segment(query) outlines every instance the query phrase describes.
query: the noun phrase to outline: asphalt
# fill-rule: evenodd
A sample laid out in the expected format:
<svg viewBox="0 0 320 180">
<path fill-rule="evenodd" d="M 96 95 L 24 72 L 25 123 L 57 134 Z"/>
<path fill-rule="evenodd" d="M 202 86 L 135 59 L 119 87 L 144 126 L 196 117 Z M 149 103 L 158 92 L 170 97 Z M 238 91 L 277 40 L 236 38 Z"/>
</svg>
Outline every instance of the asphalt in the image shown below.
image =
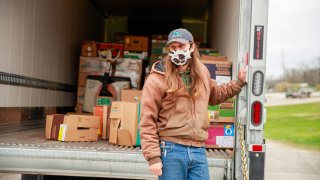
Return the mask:
<svg viewBox="0 0 320 180">
<path fill-rule="evenodd" d="M 266 157 L 265 176 L 265 180 L 320 180 L 320 152 L 318 151 L 309 150 L 282 143 L 275 141 L 267 140 Z"/>
</svg>

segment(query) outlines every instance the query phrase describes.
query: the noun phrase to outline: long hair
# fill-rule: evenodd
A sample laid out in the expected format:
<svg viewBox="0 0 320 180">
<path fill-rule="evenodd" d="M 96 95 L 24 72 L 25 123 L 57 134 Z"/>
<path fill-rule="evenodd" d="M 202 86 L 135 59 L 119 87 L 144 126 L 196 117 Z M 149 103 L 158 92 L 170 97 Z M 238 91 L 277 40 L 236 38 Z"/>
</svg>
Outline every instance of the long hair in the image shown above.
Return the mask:
<svg viewBox="0 0 320 180">
<path fill-rule="evenodd" d="M 200 55 L 197 46 L 195 45 L 194 53 L 193 51 L 191 54 L 191 58 L 188 63 L 189 63 L 189 67 L 191 72 L 191 81 L 192 79 L 191 88 L 191 95 L 193 99 L 194 99 L 199 96 L 204 87 L 204 84 L 203 79 L 201 74 L 202 72 L 201 70 L 202 66 L 200 60 Z M 184 90 L 185 86 L 179 75 L 179 73 L 178 69 L 175 64 L 171 62 L 168 55 L 164 58 L 166 73 L 165 71 L 166 77 L 166 81 L 168 88 L 167 92 L 172 93 L 176 93 Z"/>
</svg>

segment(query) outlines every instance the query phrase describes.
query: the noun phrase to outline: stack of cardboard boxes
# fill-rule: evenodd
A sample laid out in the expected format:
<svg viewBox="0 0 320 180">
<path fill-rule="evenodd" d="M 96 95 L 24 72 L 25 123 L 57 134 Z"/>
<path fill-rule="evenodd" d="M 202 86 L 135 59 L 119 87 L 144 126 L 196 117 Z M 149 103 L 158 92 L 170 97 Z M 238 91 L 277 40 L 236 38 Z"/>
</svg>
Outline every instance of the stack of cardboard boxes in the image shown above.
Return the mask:
<svg viewBox="0 0 320 180">
<path fill-rule="evenodd" d="M 208 138 L 206 141 L 206 148 L 233 148 L 234 140 L 234 126 L 235 104 L 235 97 L 234 97 L 218 105 L 212 106 L 208 105 L 208 118 L 210 122 L 210 126 L 208 130 Z M 225 56 L 220 56 L 218 52 L 214 49 L 198 49 L 201 55 L 202 61 L 208 69 L 210 73 L 211 78 L 216 80 L 218 85 L 225 83 L 227 83 L 231 80 L 232 70 L 232 65 Z"/>
<path fill-rule="evenodd" d="M 110 116 L 110 134 L 109 143 L 114 144 L 129 146 L 140 146 L 140 134 L 138 130 L 138 125 L 140 122 L 140 106 L 141 90 L 122 90 L 121 101 L 116 101 L 112 103 L 111 111 Z"/>
<path fill-rule="evenodd" d="M 87 115 L 66 114 L 68 115 L 58 114 L 51 115 L 47 115 L 46 120 L 46 126 L 45 135 L 47 139 L 63 141 L 67 142 L 74 141 L 98 141 L 98 133 L 100 126 L 100 122 L 99 117 L 95 116 Z"/>
<path fill-rule="evenodd" d="M 93 116 L 88 113 L 86 114 L 75 114 L 71 113 L 65 114 L 59 114 L 47 115 L 46 122 L 46 130 L 45 134 L 47 139 L 69 142 L 74 141 L 96 141 L 99 139 L 109 140 L 109 143 L 114 144 L 128 146 L 140 146 L 140 134 L 138 129 L 138 125 L 140 121 L 140 108 L 141 90 L 126 89 L 121 91 L 121 101 L 114 101 L 114 98 L 110 97 L 96 97 Z"/>
<path fill-rule="evenodd" d="M 85 100 L 86 87 L 88 86 L 97 88 L 96 89 L 96 90 L 102 87 L 98 87 L 101 86 L 102 82 L 98 82 L 94 81 L 87 83 L 88 79 L 88 77 L 92 76 L 96 76 L 103 77 L 105 72 L 109 68 L 110 64 L 103 60 L 102 58 L 98 57 L 85 57 L 81 56 L 80 58 L 79 69 L 78 85 L 77 98 L 77 112 L 82 112 L 84 107 L 83 107 Z M 93 112 L 88 110 L 87 110 L 87 112 Z M 94 85 L 95 82 L 98 85 Z M 87 108 L 86 106 L 85 109 Z"/>
<path fill-rule="evenodd" d="M 151 54 L 149 60 L 149 72 L 151 69 L 153 64 L 163 58 L 164 58 L 165 55 L 168 54 L 169 50 L 167 46 L 166 48 L 167 39 L 167 35 L 154 35 L 152 36 L 151 45 Z"/>
</svg>

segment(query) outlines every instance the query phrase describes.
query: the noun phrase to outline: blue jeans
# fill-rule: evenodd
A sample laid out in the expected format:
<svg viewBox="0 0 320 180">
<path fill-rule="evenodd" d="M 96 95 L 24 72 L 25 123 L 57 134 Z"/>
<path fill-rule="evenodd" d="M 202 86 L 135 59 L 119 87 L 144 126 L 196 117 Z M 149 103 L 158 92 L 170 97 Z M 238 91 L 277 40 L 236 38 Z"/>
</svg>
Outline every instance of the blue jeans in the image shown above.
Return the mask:
<svg viewBox="0 0 320 180">
<path fill-rule="evenodd" d="M 206 151 L 205 147 L 198 147 L 186 146 L 166 141 L 161 141 L 160 143 L 161 153 L 161 157 L 163 165 L 162 172 L 162 176 L 159 176 L 159 180 L 209 180 L 208 165 L 206 155 Z"/>
</svg>

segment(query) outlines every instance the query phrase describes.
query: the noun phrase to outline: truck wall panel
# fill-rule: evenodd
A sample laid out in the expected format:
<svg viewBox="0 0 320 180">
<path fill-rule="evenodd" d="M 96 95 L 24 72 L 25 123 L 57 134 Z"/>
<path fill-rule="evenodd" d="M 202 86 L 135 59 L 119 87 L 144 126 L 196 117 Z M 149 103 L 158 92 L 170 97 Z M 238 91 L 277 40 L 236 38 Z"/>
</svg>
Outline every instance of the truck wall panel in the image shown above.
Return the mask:
<svg viewBox="0 0 320 180">
<path fill-rule="evenodd" d="M 234 67 L 236 67 L 236 63 L 238 62 L 238 51 L 239 29 L 239 11 L 240 1 L 233 1 L 215 0 L 212 4 L 211 13 L 208 25 L 209 30 L 208 34 L 209 42 L 213 48 L 217 48 L 221 54 L 227 56 L 229 60 L 235 64 Z M 236 74 L 236 69 L 237 68 L 233 68 L 233 76 L 237 75 Z"/>
<path fill-rule="evenodd" d="M 70 0 L 66 1 L 62 0 L 0 0 L 0 72 L 20 75 L 45 80 L 72 85 L 76 85 L 77 79 L 78 64 L 82 40 L 95 40 L 99 41 L 103 40 L 104 24 L 104 18 L 94 7 L 89 0 Z M 6 100 L 1 102 L 1 106 L 19 107 L 20 105 L 39 106 L 59 106 L 71 106 L 75 104 L 74 96 L 71 92 L 64 93 L 60 91 L 51 96 L 52 92 L 50 93 L 45 90 L 22 88 L 18 86 L 13 86 L 8 89 L 1 90 L 3 97 L 7 97 Z"/>
<path fill-rule="evenodd" d="M 0 107 L 4 107 L 7 103 L 7 99 L 6 95 L 8 86 L 0 84 L 0 96 L 1 98 L 0 103 Z"/>
<path fill-rule="evenodd" d="M 20 103 L 16 106 L 21 107 L 28 107 L 30 103 L 31 88 L 24 87 L 20 87 Z"/>
<path fill-rule="evenodd" d="M 12 1 L 6 0 L 8 1 L 0 1 L 0 71 L 5 71 L 6 73 L 9 69 L 8 59 L 10 59 L 11 41 L 10 42 L 11 36 L 11 24 L 13 16 L 10 16 L 12 9 Z"/>
</svg>

